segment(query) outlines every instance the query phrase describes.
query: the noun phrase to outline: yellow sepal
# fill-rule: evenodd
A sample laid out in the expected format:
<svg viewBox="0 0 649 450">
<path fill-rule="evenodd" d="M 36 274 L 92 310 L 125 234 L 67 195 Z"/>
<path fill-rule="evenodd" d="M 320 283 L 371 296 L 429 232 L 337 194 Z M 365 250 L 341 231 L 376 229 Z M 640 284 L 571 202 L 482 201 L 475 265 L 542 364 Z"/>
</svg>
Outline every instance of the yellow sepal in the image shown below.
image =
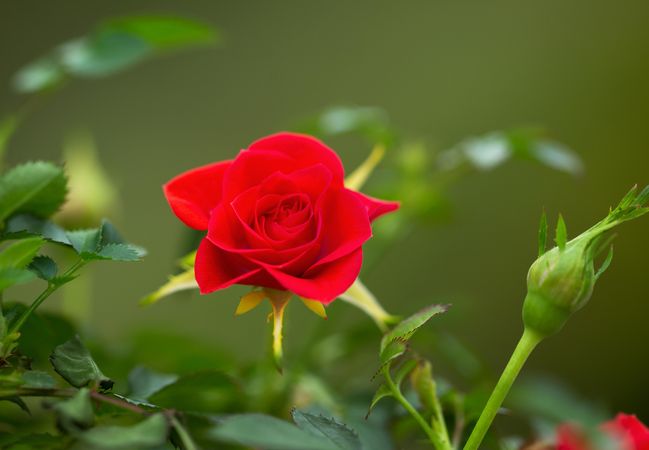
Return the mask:
<svg viewBox="0 0 649 450">
<path fill-rule="evenodd" d="M 240 301 L 235 312 L 236 316 L 244 314 L 250 311 L 258 306 L 267 296 L 264 290 L 255 290 L 241 297 Z"/>
<path fill-rule="evenodd" d="M 349 175 L 345 179 L 345 187 L 352 190 L 359 191 L 376 167 L 384 157 L 385 151 L 385 147 L 381 145 L 376 145 L 366 159 Z"/>
<path fill-rule="evenodd" d="M 324 305 L 320 302 L 306 298 L 300 297 L 300 299 L 306 307 L 317 315 L 324 319 L 328 319 Z"/>
</svg>

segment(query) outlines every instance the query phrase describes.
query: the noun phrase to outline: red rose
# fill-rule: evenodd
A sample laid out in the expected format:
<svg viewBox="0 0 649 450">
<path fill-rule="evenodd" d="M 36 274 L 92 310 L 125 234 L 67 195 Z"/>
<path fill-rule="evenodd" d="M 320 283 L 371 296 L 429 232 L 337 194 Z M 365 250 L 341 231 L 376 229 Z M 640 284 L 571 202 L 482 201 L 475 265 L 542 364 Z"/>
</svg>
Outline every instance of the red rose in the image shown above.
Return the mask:
<svg viewBox="0 0 649 450">
<path fill-rule="evenodd" d="M 189 227 L 207 232 L 198 249 L 195 265 L 196 280 L 203 295 L 236 283 L 290 291 L 302 297 L 328 303 L 344 292 L 357 279 L 362 263 L 362 244 L 371 237 L 370 222 L 381 215 L 398 208 L 398 203 L 374 199 L 344 187 L 344 169 L 336 153 L 320 141 L 310 136 L 288 133 L 280 133 L 256 141 L 233 160 L 214 163 L 191 170 L 176 177 L 164 186 L 165 195 L 174 213 Z"/>
<path fill-rule="evenodd" d="M 612 421 L 605 423 L 601 428 L 619 445 L 619 450 L 649 450 L 649 430 L 636 416 L 623 414 L 620 414 Z M 570 425 L 562 425 L 558 431 L 558 435 L 557 450 L 594 450 L 593 446 L 589 445 L 578 429 Z"/>
</svg>

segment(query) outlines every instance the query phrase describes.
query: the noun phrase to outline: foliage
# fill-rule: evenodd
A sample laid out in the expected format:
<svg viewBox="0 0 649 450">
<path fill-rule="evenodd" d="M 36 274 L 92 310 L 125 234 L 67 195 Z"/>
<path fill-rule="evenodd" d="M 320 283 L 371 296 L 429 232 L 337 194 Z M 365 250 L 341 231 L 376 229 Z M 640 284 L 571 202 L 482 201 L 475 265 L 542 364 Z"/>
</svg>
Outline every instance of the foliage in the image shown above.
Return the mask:
<svg viewBox="0 0 649 450">
<path fill-rule="evenodd" d="M 462 448 L 484 409 L 493 377 L 471 350 L 437 325 L 448 305 L 430 305 L 402 320 L 384 310 L 374 295 L 358 280 L 342 298 L 370 315 L 383 334 L 377 346 L 377 333 L 370 323 L 355 324 L 338 333 L 330 333 L 324 324 L 292 350 L 284 375 L 278 373 L 271 357 L 243 365 L 233 353 L 165 331 L 141 331 L 129 341 L 131 346 L 117 350 L 107 342 L 94 342 L 64 315 L 38 309 L 55 291 L 76 280 L 85 266 L 100 261 L 136 262 L 146 254 L 142 248 L 125 240 L 110 221 L 103 220 L 95 226 L 70 229 L 52 218 L 65 205 L 69 182 L 64 166 L 35 160 L 12 167 L 0 175 L 0 294 L 15 294 L 14 285 L 45 286 L 31 302 L 0 302 L 0 401 L 12 414 L 4 427 L 12 432 L 0 436 L 1 448 L 85 449 L 250 448 L 273 450 L 387 450 L 418 447 L 423 433 L 433 447 L 446 450 Z M 498 131 L 466 139 L 444 151 L 434 151 L 420 140 L 407 137 L 392 125 L 387 114 L 377 107 L 333 107 L 304 121 L 298 129 L 325 137 L 355 135 L 375 149 L 346 183 L 357 189 L 368 180 L 373 193 L 403 201 L 402 213 L 381 223 L 366 260 L 366 270 L 390 246 L 398 245 L 415 228 L 436 223 L 449 214 L 448 186 L 472 172 L 490 170 L 512 159 L 526 160 L 576 176 L 584 170 L 576 153 L 544 136 L 539 130 L 526 128 Z M 141 16 L 107 20 L 87 35 L 61 45 L 16 73 L 14 85 L 19 92 L 39 95 L 76 78 L 95 78 L 111 75 L 160 54 L 216 42 L 216 30 L 196 21 L 173 17 Z M 609 412 L 580 398 L 557 381 L 532 379 L 513 387 L 508 407 L 526 414 L 538 437 L 550 441 L 556 424 L 572 419 L 594 428 Z M 632 190 L 604 220 L 584 233 L 603 230 L 646 213 L 649 190 Z M 178 291 L 195 288 L 193 251 L 179 263 L 180 273 L 171 277 L 168 283 L 141 301 L 149 305 Z M 353 382 L 354 363 L 375 365 L 376 390 Z M 0 122 L 0 156 L 24 116 L 13 113 Z M 512 436 L 490 429 L 486 446 L 500 449 L 511 448 Z M 566 224 L 560 215 L 555 234 L 556 252 L 570 248 Z M 555 250 L 546 250 L 548 227 L 545 213 L 541 219 L 538 242 L 539 259 Z M 244 296 L 237 313 L 245 312 L 262 303 L 258 290 Z M 431 360 L 431 352 L 460 376 L 446 378 Z M 376 180 L 368 179 L 385 152 L 387 159 Z M 325 308 L 301 299 L 307 307 L 326 319 Z M 611 263 L 611 252 L 594 275 L 596 280 Z M 420 346 L 415 334 L 427 336 L 427 346 Z M 377 358 L 367 359 L 368 347 L 377 350 Z"/>
</svg>

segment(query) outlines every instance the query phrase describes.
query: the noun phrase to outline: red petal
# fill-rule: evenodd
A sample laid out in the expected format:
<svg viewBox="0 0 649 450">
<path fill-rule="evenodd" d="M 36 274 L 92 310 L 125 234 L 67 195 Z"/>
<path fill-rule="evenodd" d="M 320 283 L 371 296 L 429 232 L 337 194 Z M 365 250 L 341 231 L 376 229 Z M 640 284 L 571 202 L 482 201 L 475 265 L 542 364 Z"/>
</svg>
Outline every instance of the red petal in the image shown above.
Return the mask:
<svg viewBox="0 0 649 450">
<path fill-rule="evenodd" d="M 387 213 L 397 210 L 400 206 L 400 202 L 382 200 L 371 197 L 356 191 L 353 191 L 357 196 L 363 203 L 367 209 L 370 222 L 381 216 Z"/>
<path fill-rule="evenodd" d="M 322 222 L 321 227 L 318 233 L 322 243 L 321 259 L 313 266 L 318 266 L 338 259 L 360 248 L 372 235 L 370 224 L 365 207 L 352 191 L 344 189 L 328 191 L 323 203 L 322 208 L 318 213 Z"/>
<path fill-rule="evenodd" d="M 195 229 L 202 230 L 207 229 L 211 210 L 219 203 L 221 199 L 224 174 L 231 164 L 230 160 L 207 165 L 187 171 L 177 176 L 164 185 L 163 189 L 168 202 L 176 216 L 188 226 Z"/>
<path fill-rule="evenodd" d="M 199 286 L 201 294 L 209 293 L 221 289 L 225 288 L 233 284 L 247 284 L 257 275 L 261 272 L 261 268 L 256 267 L 244 258 L 232 253 L 220 249 L 205 238 L 202 240 L 197 252 L 195 266 L 195 272 L 196 280 Z"/>
<path fill-rule="evenodd" d="M 285 289 L 295 293 L 299 296 L 328 304 L 348 289 L 358 276 L 362 263 L 362 250 L 359 248 L 350 254 L 324 265 L 310 268 L 304 275 L 299 277 L 286 274 L 282 271 L 269 267 L 265 268 L 268 272 Z"/>
<path fill-rule="evenodd" d="M 277 151 L 286 155 L 299 162 L 301 167 L 307 167 L 322 163 L 329 169 L 334 177 L 334 181 L 342 183 L 344 176 L 344 170 L 339 157 L 332 149 L 319 140 L 311 136 L 296 133 L 282 132 L 255 141 L 249 148 L 251 152 L 267 150 Z"/>
<path fill-rule="evenodd" d="M 619 413 L 615 419 L 603 425 L 604 429 L 622 440 L 628 450 L 649 450 L 649 430 L 636 416 Z"/>
</svg>

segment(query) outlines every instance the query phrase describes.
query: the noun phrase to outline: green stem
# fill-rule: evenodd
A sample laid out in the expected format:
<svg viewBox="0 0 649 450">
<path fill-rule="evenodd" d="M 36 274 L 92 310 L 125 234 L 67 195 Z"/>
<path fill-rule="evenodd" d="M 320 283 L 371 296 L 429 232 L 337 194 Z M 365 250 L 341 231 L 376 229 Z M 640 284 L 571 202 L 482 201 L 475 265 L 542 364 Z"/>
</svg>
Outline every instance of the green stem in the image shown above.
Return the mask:
<svg viewBox="0 0 649 450">
<path fill-rule="evenodd" d="M 452 449 L 451 441 L 449 435 L 448 430 L 445 419 L 443 415 L 443 410 L 438 398 L 436 394 L 433 401 L 434 411 L 432 421 L 433 426 L 433 430 L 437 432 L 443 444 L 443 449 L 448 450 Z"/>
<path fill-rule="evenodd" d="M 393 381 L 388 367 L 383 368 L 383 372 L 387 385 L 393 396 L 415 420 L 425 433 L 435 448 L 439 450 L 449 450 L 450 446 L 447 442 L 445 443 L 444 441 L 402 394 L 398 386 Z"/>
<path fill-rule="evenodd" d="M 197 446 L 187 431 L 182 424 L 178 421 L 176 417 L 172 414 L 170 417 L 170 422 L 172 426 L 176 432 L 179 438 L 183 448 L 183 450 L 198 450 Z"/>
<path fill-rule="evenodd" d="M 54 292 L 66 282 L 61 283 L 49 282 L 47 288 L 42 292 L 13 324 L 6 335 L 11 336 L 18 332 L 32 313 Z M 82 267 L 85 263 L 85 260 L 79 260 L 68 269 L 61 277 L 64 280 L 74 275 L 76 271 Z"/>
<path fill-rule="evenodd" d="M 502 374 L 465 446 L 463 450 L 478 450 L 478 449 L 500 408 L 511 387 L 521 370 L 524 364 L 534 349 L 541 341 L 543 337 L 526 328 Z"/>
</svg>

